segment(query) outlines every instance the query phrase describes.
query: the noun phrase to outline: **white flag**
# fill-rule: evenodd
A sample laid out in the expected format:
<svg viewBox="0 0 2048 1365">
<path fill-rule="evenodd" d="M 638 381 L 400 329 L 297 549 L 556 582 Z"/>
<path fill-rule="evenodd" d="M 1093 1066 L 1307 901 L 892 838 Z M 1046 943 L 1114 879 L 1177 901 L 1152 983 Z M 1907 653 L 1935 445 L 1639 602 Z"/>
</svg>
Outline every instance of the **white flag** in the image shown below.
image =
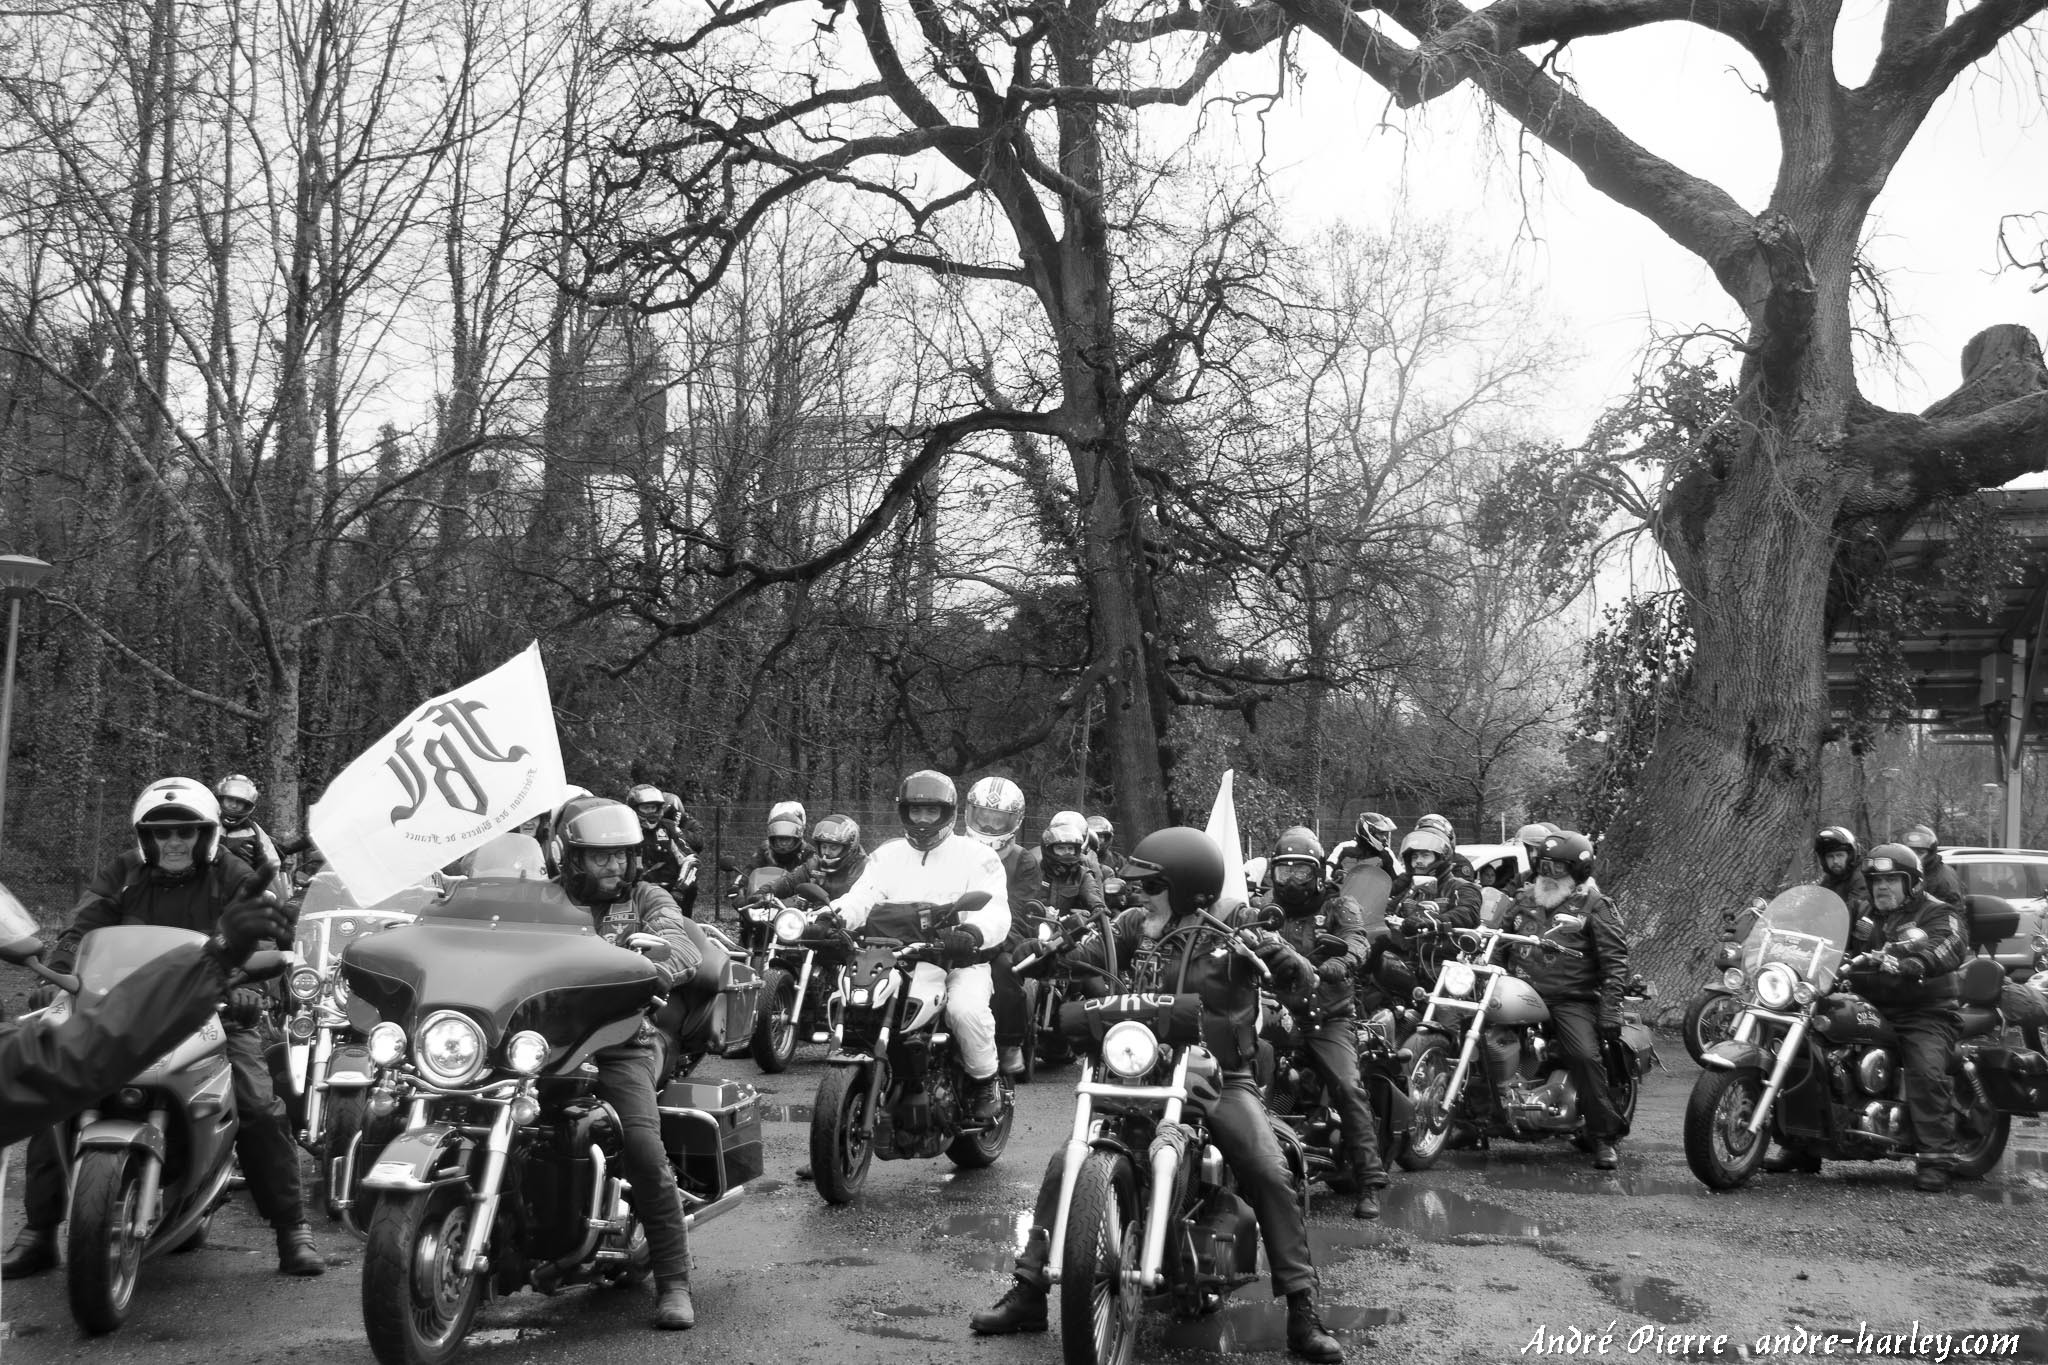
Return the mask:
<svg viewBox="0 0 2048 1365">
<path fill-rule="evenodd" d="M 1244 868 L 1244 853 L 1235 812 L 1233 789 L 1234 770 L 1226 770 L 1221 779 L 1206 831 L 1222 848 L 1225 869 L 1224 888 L 1213 910 L 1218 916 L 1227 917 L 1230 911 L 1247 903 Z"/>
<path fill-rule="evenodd" d="M 422 704 L 334 779 L 309 814 L 310 835 L 359 904 L 372 905 L 503 832 L 552 808 L 562 798 L 566 778 L 537 640 L 511 661 L 467 685 Z"/>
</svg>

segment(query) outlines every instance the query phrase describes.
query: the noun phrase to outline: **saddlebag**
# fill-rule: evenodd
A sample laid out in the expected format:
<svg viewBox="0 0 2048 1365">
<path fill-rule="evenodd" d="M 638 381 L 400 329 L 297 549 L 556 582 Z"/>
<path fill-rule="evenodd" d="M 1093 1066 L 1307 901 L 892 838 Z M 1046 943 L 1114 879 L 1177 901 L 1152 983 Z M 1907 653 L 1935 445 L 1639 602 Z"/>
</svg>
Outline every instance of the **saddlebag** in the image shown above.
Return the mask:
<svg viewBox="0 0 2048 1365">
<path fill-rule="evenodd" d="M 718 1002 L 719 1008 L 714 1016 L 712 1045 L 707 1050 L 714 1055 L 730 1055 L 736 1045 L 751 1039 L 761 1002 L 762 979 L 758 971 L 737 957 L 729 957 L 720 973 Z"/>
<path fill-rule="evenodd" d="M 1966 1073 L 1978 1081 L 1994 1107 L 2001 1111 L 2024 1115 L 2038 1115 L 2048 1112 L 2048 1056 L 2023 1048 L 1965 1046 L 1960 1051 L 1960 1059 Z"/>
<path fill-rule="evenodd" d="M 735 1186 L 760 1177 L 765 1167 L 759 1098 L 754 1088 L 731 1081 L 670 1081 L 658 1098 L 663 1145 L 676 1161 L 680 1182 L 687 1192 L 701 1199 L 716 1199 Z"/>
</svg>

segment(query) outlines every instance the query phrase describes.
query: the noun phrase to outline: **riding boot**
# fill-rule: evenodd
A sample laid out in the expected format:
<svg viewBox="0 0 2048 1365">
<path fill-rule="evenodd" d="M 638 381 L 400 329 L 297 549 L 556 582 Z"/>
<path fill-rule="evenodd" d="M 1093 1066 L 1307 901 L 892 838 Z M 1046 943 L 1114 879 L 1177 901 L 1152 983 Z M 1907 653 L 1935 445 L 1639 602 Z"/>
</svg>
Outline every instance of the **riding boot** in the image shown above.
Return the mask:
<svg viewBox="0 0 2048 1365">
<path fill-rule="evenodd" d="M 1047 1287 L 1033 1281 L 1018 1277 L 1013 1279 L 1011 1286 L 995 1304 L 972 1315 L 969 1326 L 974 1333 L 985 1335 L 1002 1335 L 1023 1332 L 1042 1332 L 1049 1328 Z"/>
<path fill-rule="evenodd" d="M 1340 1342 L 1322 1325 L 1317 1309 L 1314 1289 L 1305 1289 L 1288 1294 L 1286 1339 L 1289 1352 L 1300 1358 L 1329 1365 L 1343 1361 L 1344 1355 Z"/>
<path fill-rule="evenodd" d="M 275 1228 L 279 1273 L 296 1276 L 318 1276 L 324 1274 L 326 1266 L 324 1259 L 316 1249 L 309 1226 L 303 1222 Z"/>
<path fill-rule="evenodd" d="M 694 1309 L 688 1278 L 662 1279 L 657 1280 L 655 1327 L 665 1330 L 686 1330 L 694 1326 Z"/>
<path fill-rule="evenodd" d="M 970 1079 L 968 1093 L 969 1111 L 974 1118 L 986 1122 L 992 1121 L 1000 1117 L 1002 1110 L 1002 1099 L 1000 1082 L 998 1076 L 993 1075 L 982 1079 Z"/>
<path fill-rule="evenodd" d="M 45 1272 L 59 1265 L 59 1228 L 38 1228 L 23 1226 L 0 1262 L 0 1279 L 12 1280 L 25 1278 Z"/>
<path fill-rule="evenodd" d="M 1378 1219 L 1381 1213 L 1379 1197 L 1380 1191 L 1378 1187 L 1364 1186 L 1358 1190 L 1352 1210 L 1352 1216 L 1357 1219 Z"/>
</svg>

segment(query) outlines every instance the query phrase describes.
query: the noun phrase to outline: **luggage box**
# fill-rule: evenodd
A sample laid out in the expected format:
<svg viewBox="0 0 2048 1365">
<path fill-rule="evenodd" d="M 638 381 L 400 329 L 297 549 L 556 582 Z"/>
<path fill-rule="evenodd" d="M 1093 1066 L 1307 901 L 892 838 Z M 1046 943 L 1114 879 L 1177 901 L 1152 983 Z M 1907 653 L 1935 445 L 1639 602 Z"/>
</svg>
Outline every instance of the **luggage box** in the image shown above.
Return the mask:
<svg viewBox="0 0 2048 1365">
<path fill-rule="evenodd" d="M 2048 1058 L 2029 1049 L 1997 1047 L 1966 1048 L 1962 1050 L 1966 1062 L 1973 1065 L 1989 1099 L 1997 1109 L 2017 1114 L 2038 1115 L 2048 1111 Z"/>
<path fill-rule="evenodd" d="M 676 1080 L 665 1087 L 658 1099 L 664 1148 L 677 1158 L 685 1188 L 700 1198 L 717 1198 L 734 1186 L 760 1177 L 765 1164 L 758 1093 L 750 1086 L 731 1081 Z"/>
</svg>

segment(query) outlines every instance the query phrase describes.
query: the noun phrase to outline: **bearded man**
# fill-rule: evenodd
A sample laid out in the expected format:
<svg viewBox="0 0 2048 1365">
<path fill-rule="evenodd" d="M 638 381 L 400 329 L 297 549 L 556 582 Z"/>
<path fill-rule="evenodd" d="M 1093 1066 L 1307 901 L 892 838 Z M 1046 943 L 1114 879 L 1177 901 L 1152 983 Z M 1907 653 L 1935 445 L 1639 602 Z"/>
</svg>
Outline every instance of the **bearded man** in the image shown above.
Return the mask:
<svg viewBox="0 0 2048 1365">
<path fill-rule="evenodd" d="M 1596 860 L 1590 842 L 1581 834 L 1563 830 L 1546 838 L 1540 847 L 1530 883 L 1520 891 L 1501 924 L 1510 933 L 1534 935 L 1570 952 L 1549 951 L 1529 945 L 1515 945 L 1515 971 L 1538 991 L 1550 1011 L 1550 1037 L 1569 1066 L 1579 1096 L 1595 1169 L 1612 1170 L 1618 1165 L 1616 1145 L 1627 1129 L 1610 1095 L 1605 1054 L 1620 1047 L 1621 1003 L 1629 971 L 1628 947 L 1617 912 L 1592 878 Z"/>
</svg>

